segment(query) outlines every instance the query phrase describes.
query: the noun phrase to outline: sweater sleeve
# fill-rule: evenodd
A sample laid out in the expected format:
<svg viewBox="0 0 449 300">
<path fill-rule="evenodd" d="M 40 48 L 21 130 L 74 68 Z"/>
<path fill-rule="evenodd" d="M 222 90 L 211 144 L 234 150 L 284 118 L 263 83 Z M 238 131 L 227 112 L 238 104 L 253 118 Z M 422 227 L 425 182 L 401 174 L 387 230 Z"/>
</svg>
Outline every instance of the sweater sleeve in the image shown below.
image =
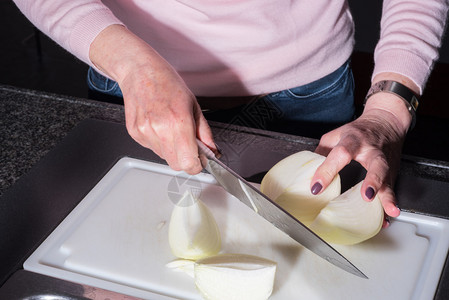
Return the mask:
<svg viewBox="0 0 449 300">
<path fill-rule="evenodd" d="M 380 39 L 376 47 L 374 55 L 375 65 L 373 76 L 383 72 L 394 72 L 405 76 L 411 79 L 420 89 L 421 94 L 431 71 L 434 63 L 438 58 L 438 53 L 445 28 L 446 18 L 449 4 L 449 0 L 384 0 L 381 24 L 381 32 Z"/>
<path fill-rule="evenodd" d="M 92 66 L 93 65 L 89 58 L 89 51 L 90 45 L 97 35 L 104 29 L 110 25 L 115 24 L 122 24 L 104 4 L 99 0 L 79 0 L 75 1 L 67 0 L 13 0 L 24 15 L 41 31 L 78 58 Z"/>
</svg>

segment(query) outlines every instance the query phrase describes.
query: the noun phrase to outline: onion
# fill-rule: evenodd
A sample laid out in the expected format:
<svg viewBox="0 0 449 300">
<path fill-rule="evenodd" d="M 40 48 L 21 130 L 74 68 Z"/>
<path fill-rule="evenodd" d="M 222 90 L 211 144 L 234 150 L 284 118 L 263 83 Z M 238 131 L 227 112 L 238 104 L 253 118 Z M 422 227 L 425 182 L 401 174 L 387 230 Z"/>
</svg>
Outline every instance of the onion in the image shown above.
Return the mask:
<svg viewBox="0 0 449 300">
<path fill-rule="evenodd" d="M 218 226 L 213 216 L 209 210 L 200 199 L 195 199 L 190 190 L 187 190 L 174 208 L 171 217 L 169 227 L 169 243 L 172 253 L 179 258 L 190 259 L 198 259 L 216 254 L 220 251 L 221 245 L 221 239 Z"/>
<path fill-rule="evenodd" d="M 177 259 L 166 264 L 166 268 L 167 267 L 177 272 L 182 272 L 188 275 L 193 278 L 194 278 L 194 265 L 195 261 L 191 260 L 183 259 Z"/>
<path fill-rule="evenodd" d="M 380 200 L 377 196 L 370 203 L 362 199 L 361 192 L 362 181 L 338 197 L 330 201 L 321 211 L 309 228 L 328 242 L 332 243 L 349 245 L 359 243 L 376 235 L 382 227 L 384 216 L 384 212 Z"/>
<path fill-rule="evenodd" d="M 216 254 L 220 251 L 221 241 L 218 226 L 208 208 L 199 199 L 195 199 L 190 191 L 186 191 L 182 198 L 174 207 L 169 226 L 169 244 L 174 255 L 181 258 L 168 263 L 167 267 L 176 271 L 183 272 L 194 278 L 197 288 L 205 299 L 214 300 L 226 299 L 263 300 L 267 299 L 272 293 L 276 269 L 276 263 L 263 258 L 244 254 Z"/>
<path fill-rule="evenodd" d="M 325 159 L 325 157 L 309 151 L 301 151 L 282 160 L 269 170 L 263 179 L 261 185 L 261 191 L 273 200 L 326 241 L 330 243 L 341 244 L 356 244 L 372 237 L 378 233 L 382 227 L 384 212 L 380 201 L 377 195 L 371 203 L 362 199 L 360 191 L 362 182 L 341 195 L 340 177 L 337 175 L 329 186 L 320 195 L 313 195 L 310 190 L 312 178 L 317 169 Z"/>
<path fill-rule="evenodd" d="M 195 262 L 194 268 L 195 284 L 202 295 L 205 299 L 214 300 L 240 300 L 264 300 L 269 298 L 273 290 L 276 268 L 276 263 L 266 259 L 254 256 L 242 254 L 222 254 L 201 259 Z"/>
<path fill-rule="evenodd" d="M 325 157 L 309 151 L 301 151 L 285 158 L 272 167 L 264 177 L 261 183 L 261 191 L 276 202 L 283 208 L 307 226 L 309 226 L 320 212 L 327 204 L 331 200 L 340 195 L 341 191 L 340 176 L 337 174 L 329 186 L 320 195 L 313 195 L 310 190 L 311 181 L 316 169 L 324 162 Z"/>
</svg>

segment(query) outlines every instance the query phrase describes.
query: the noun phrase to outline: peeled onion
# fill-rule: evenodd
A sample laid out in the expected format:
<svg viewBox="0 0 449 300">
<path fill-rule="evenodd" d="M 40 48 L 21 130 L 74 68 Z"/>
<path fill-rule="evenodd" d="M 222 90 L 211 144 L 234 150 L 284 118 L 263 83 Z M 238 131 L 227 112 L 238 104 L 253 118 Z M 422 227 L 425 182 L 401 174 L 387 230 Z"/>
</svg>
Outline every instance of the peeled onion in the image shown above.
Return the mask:
<svg viewBox="0 0 449 300">
<path fill-rule="evenodd" d="M 188 189 L 174 208 L 171 217 L 169 227 L 169 244 L 173 254 L 180 258 L 193 260 L 217 254 L 220 250 L 221 246 L 221 239 L 218 226 L 213 216 L 209 210 L 200 199 L 196 199 Z"/>
<path fill-rule="evenodd" d="M 199 199 L 195 199 L 190 191 L 186 192 L 174 208 L 172 214 L 169 227 L 169 244 L 174 255 L 180 258 L 167 264 L 168 268 L 185 273 L 194 278 L 197 288 L 205 299 L 214 300 L 224 299 L 229 300 L 267 300 L 272 293 L 276 269 L 276 263 L 263 258 L 244 254 L 216 254 L 220 251 L 221 241 L 219 230 L 216 222 L 208 208 Z"/>
<path fill-rule="evenodd" d="M 310 188 L 312 178 L 316 170 L 324 161 L 325 157 L 313 152 L 307 151 L 301 151 L 285 158 L 272 167 L 264 177 L 261 183 L 261 191 L 270 198 L 307 226 L 310 225 L 322 209 L 333 199 L 340 195 L 341 191 L 341 187 L 340 178 L 338 174 L 324 191 L 318 195 L 312 195 Z"/>
<path fill-rule="evenodd" d="M 377 195 L 371 203 L 363 200 L 360 191 L 362 182 L 341 195 L 340 177 L 337 175 L 329 186 L 320 195 L 313 195 L 310 190 L 312 178 L 317 169 L 324 161 L 325 157 L 309 151 L 302 151 L 285 158 L 271 168 L 262 180 L 261 191 L 272 199 L 296 218 L 326 241 L 330 243 L 341 244 L 354 244 L 359 243 L 376 235 L 382 227 L 384 212 L 380 201 Z"/>
<path fill-rule="evenodd" d="M 332 243 L 349 245 L 359 243 L 376 235 L 382 227 L 384 216 L 383 208 L 379 198 L 376 196 L 373 201 L 367 202 L 362 198 L 360 190 L 363 182 L 361 182 L 338 197 L 332 200 L 324 207 L 310 226 L 310 229 L 328 242 Z"/>
<path fill-rule="evenodd" d="M 254 256 L 242 254 L 222 254 L 201 259 L 195 262 L 194 267 L 195 284 L 204 298 L 210 300 L 264 300 L 269 298 L 273 290 L 276 268 L 276 263 L 266 259 Z"/>
</svg>

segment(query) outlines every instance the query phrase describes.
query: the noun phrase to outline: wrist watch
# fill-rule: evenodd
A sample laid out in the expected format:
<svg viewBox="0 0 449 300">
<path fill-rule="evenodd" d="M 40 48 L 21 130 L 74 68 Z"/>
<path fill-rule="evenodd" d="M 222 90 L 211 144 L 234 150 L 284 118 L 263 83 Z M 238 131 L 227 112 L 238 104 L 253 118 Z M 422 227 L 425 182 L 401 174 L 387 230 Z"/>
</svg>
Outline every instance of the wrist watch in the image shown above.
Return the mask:
<svg viewBox="0 0 449 300">
<path fill-rule="evenodd" d="M 387 80 L 383 80 L 375 83 L 371 87 L 368 92 L 364 103 L 368 100 L 368 98 L 375 94 L 379 92 L 384 92 L 391 93 L 396 95 L 402 99 L 412 117 L 412 121 L 410 127 L 411 130 L 415 126 L 416 120 L 416 111 L 419 104 L 418 96 L 410 89 L 404 85 L 398 82 L 394 81 Z"/>
</svg>

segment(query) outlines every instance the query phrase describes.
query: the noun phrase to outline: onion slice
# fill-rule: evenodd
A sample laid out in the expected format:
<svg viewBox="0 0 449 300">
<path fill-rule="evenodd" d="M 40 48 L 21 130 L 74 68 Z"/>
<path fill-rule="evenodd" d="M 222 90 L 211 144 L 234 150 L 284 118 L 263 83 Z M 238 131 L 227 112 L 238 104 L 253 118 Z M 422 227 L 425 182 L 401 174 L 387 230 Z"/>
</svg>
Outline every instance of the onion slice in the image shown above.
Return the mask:
<svg viewBox="0 0 449 300">
<path fill-rule="evenodd" d="M 167 267 L 177 272 L 182 272 L 188 275 L 193 278 L 194 278 L 194 265 L 195 261 L 191 260 L 183 259 L 177 259 L 175 260 L 170 262 L 166 264 L 166 268 Z"/>
<path fill-rule="evenodd" d="M 195 284 L 205 299 L 214 300 L 227 300 L 231 299 L 238 300 L 264 300 L 269 298 L 273 290 L 276 268 L 276 263 L 266 259 L 250 255 L 242 254 L 222 254 L 209 257 L 196 261 L 194 266 Z"/>
</svg>

